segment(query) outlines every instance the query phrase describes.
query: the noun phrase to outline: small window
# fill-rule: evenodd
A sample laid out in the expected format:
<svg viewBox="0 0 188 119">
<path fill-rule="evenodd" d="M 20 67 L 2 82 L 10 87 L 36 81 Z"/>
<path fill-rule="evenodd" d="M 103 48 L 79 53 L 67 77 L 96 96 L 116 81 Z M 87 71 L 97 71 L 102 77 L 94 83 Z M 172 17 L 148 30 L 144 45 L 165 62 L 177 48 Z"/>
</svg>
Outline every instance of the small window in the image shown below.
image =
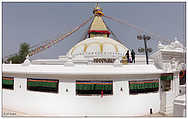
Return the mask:
<svg viewBox="0 0 188 119">
<path fill-rule="evenodd" d="M 14 77 L 3 77 L 2 84 L 2 88 L 7 89 L 12 89 L 13 91 L 14 87 Z"/>
<path fill-rule="evenodd" d="M 169 91 L 171 88 L 171 80 L 164 80 L 166 81 L 161 81 L 163 82 L 163 86 L 164 86 L 162 89 L 162 91 Z"/>
<path fill-rule="evenodd" d="M 28 78 L 27 81 L 27 90 L 36 91 L 47 92 L 58 93 L 58 86 L 59 82 L 58 80 L 48 79 L 40 79 L 32 78 Z"/>
<path fill-rule="evenodd" d="M 159 88 L 159 80 L 146 80 L 144 81 L 129 81 L 129 90 L 130 94 L 136 94 L 143 93 L 158 92 Z"/>
<path fill-rule="evenodd" d="M 111 81 L 76 81 L 76 94 L 79 95 L 112 95 L 113 93 L 113 82 Z"/>
<path fill-rule="evenodd" d="M 161 74 L 160 80 L 161 78 L 162 91 L 169 91 L 171 88 L 171 80 L 173 80 L 173 73 L 163 73 L 165 74 Z"/>
<path fill-rule="evenodd" d="M 179 77 L 179 81 L 180 85 L 185 85 L 186 83 L 186 72 L 187 71 L 183 70 L 181 72 L 180 70 Z"/>
</svg>

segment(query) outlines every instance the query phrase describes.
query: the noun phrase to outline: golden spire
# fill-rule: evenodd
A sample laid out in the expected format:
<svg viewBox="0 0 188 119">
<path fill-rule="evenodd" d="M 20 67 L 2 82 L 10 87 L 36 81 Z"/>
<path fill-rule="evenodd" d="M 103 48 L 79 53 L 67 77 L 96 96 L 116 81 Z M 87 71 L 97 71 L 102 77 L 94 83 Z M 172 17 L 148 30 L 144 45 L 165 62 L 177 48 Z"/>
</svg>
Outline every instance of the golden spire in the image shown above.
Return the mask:
<svg viewBox="0 0 188 119">
<path fill-rule="evenodd" d="M 103 13 L 101 8 L 99 6 L 98 1 L 96 5 L 96 6 L 93 11 L 93 14 L 99 16 L 104 16 L 104 13 Z"/>
<path fill-rule="evenodd" d="M 95 10 L 96 9 L 101 9 L 99 6 L 98 2 L 97 2 Z"/>
<path fill-rule="evenodd" d="M 103 14 L 104 15 L 101 8 L 100 8 L 98 3 L 97 2 L 96 6 L 93 11 L 94 17 L 94 18 L 89 29 L 88 33 L 90 38 L 93 37 L 98 37 L 96 36 L 105 37 L 109 37 L 110 33 L 105 24 L 102 18 Z"/>
</svg>

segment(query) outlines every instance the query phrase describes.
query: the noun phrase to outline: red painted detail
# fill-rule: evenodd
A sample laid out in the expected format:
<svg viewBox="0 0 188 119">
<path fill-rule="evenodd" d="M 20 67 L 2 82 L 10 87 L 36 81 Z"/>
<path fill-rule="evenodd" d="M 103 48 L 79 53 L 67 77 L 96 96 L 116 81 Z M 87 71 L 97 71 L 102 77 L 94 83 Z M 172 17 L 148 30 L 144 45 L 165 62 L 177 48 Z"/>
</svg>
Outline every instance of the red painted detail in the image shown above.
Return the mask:
<svg viewBox="0 0 188 119">
<path fill-rule="evenodd" d="M 103 96 L 103 90 L 101 90 L 101 99 Z"/>
<path fill-rule="evenodd" d="M 106 30 L 89 30 L 88 33 L 94 33 L 92 32 L 96 33 L 109 34 L 110 34 L 110 32 Z"/>
<path fill-rule="evenodd" d="M 3 77 L 3 80 L 14 80 L 14 78 L 12 77 Z"/>
</svg>

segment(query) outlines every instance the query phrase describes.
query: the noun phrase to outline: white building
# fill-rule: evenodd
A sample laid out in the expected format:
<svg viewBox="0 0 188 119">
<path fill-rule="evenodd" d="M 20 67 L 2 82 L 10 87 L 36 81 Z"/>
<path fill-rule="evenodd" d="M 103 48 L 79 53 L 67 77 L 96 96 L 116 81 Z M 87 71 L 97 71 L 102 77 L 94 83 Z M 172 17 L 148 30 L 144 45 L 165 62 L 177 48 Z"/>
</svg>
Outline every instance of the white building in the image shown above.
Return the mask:
<svg viewBox="0 0 188 119">
<path fill-rule="evenodd" d="M 127 59 L 123 57 L 128 49 L 124 45 L 119 42 L 109 38 L 109 32 L 101 17 L 103 14 L 100 8 L 97 6 L 94 10 L 94 18 L 89 31 L 88 30 L 89 37 L 75 45 L 65 56 L 61 56 L 57 59 L 35 60 L 31 61 L 28 57 L 23 64 L 3 64 L 3 107 L 33 115 L 58 116 L 141 116 L 159 112 L 167 114 L 173 114 L 173 102 L 175 97 L 179 95 L 179 74 L 180 70 L 185 70 L 185 51 L 182 45 L 177 40 L 166 46 L 159 43 L 159 50 L 151 56 L 149 65 L 145 64 L 145 56 L 136 56 L 136 63 L 127 63 Z"/>
</svg>

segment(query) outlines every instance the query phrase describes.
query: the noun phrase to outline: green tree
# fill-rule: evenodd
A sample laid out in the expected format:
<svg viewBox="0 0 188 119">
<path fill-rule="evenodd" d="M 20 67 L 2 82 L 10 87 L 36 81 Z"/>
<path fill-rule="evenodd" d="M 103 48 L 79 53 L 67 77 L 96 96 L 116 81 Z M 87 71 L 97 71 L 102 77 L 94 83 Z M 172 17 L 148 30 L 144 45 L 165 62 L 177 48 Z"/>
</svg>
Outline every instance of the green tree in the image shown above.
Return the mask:
<svg viewBox="0 0 188 119">
<path fill-rule="evenodd" d="M 26 57 L 29 52 L 29 46 L 30 48 L 29 44 L 25 43 L 22 43 L 20 46 L 18 54 L 16 54 L 16 55 L 11 57 L 7 59 L 8 62 L 12 61 L 12 63 L 17 64 L 23 63 L 24 62 Z"/>
</svg>

